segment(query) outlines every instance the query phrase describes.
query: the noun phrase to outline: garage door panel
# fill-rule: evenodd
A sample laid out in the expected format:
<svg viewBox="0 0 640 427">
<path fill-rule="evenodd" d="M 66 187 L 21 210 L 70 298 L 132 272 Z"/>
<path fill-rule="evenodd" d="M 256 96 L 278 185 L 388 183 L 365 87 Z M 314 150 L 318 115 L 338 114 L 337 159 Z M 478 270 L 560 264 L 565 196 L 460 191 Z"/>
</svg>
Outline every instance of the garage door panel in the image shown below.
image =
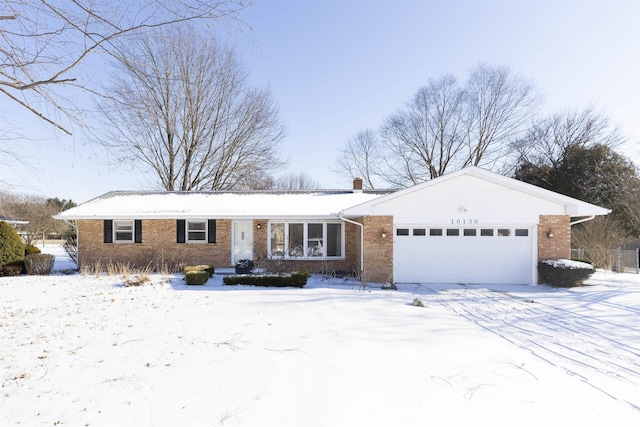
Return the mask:
<svg viewBox="0 0 640 427">
<path fill-rule="evenodd" d="M 475 236 L 447 236 L 445 230 L 442 236 L 430 236 L 428 230 L 434 226 L 420 226 L 427 229 L 426 235 L 414 236 L 411 232 L 407 235 L 394 235 L 394 280 L 399 283 L 406 282 L 441 283 L 480 283 L 493 284 L 497 283 L 512 284 L 531 283 L 532 268 L 531 263 L 533 246 L 532 242 L 533 234 L 529 228 L 517 228 L 522 235 L 515 235 L 516 228 L 507 226 L 496 228 L 491 236 L 482 236 L 479 227 Z M 509 236 L 498 235 L 498 230 L 509 230 Z M 462 228 L 459 234 L 463 234 Z"/>
</svg>

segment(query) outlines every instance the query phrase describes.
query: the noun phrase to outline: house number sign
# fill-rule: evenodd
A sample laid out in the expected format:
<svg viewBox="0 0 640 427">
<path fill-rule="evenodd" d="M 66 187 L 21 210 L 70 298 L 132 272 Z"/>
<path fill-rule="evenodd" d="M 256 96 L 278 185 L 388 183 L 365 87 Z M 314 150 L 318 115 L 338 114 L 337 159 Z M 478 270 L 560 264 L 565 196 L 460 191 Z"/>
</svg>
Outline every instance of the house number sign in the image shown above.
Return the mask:
<svg viewBox="0 0 640 427">
<path fill-rule="evenodd" d="M 475 225 L 479 224 L 479 220 L 477 219 L 467 218 L 469 219 L 451 219 L 451 224 L 456 225 Z"/>
</svg>

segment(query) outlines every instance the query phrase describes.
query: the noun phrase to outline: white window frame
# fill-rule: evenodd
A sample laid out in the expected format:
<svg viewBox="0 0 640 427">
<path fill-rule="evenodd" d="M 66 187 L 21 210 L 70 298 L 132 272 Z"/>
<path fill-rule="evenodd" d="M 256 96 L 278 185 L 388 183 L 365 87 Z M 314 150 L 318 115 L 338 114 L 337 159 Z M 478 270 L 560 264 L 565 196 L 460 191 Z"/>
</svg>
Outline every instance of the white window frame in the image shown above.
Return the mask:
<svg viewBox="0 0 640 427">
<path fill-rule="evenodd" d="M 208 243 L 208 220 L 204 219 L 205 220 L 185 220 L 185 243 Z M 190 232 L 196 232 L 200 233 L 204 232 L 204 239 L 190 239 Z M 204 230 L 199 229 L 195 230 L 190 230 L 190 225 L 196 223 L 204 223 Z"/>
<path fill-rule="evenodd" d="M 113 220 L 113 228 L 112 232 L 113 236 L 112 241 L 115 243 L 134 243 L 135 235 L 135 220 Z M 118 239 L 118 233 L 129 232 L 129 230 L 122 230 L 117 228 L 125 226 L 125 224 L 130 227 L 131 239 Z"/>
<path fill-rule="evenodd" d="M 329 220 L 274 220 L 268 222 L 267 241 L 267 254 L 270 259 L 309 260 L 345 260 L 345 223 L 341 221 Z M 291 256 L 289 245 L 289 224 L 303 224 L 303 247 L 302 256 Z M 308 224 L 322 224 L 323 228 L 322 233 L 322 256 L 309 256 L 309 247 Z M 340 256 L 326 256 L 328 234 L 327 236 L 327 224 L 336 224 L 340 225 Z M 284 255 L 273 255 L 271 244 L 272 224 L 284 224 Z"/>
</svg>

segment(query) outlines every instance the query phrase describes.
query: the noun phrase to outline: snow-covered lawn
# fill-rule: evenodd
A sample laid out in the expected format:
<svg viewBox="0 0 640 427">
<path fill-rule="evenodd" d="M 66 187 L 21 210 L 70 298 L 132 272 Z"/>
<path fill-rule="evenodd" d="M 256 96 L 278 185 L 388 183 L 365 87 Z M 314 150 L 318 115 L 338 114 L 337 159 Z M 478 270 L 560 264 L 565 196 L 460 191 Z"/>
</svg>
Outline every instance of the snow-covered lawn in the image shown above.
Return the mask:
<svg viewBox="0 0 640 427">
<path fill-rule="evenodd" d="M 124 287 L 122 277 L 85 275 L 0 278 L 0 425 L 5 426 L 386 426 L 640 426 L 640 275 L 597 272 L 589 282 L 591 286 L 567 290 L 535 286 L 460 286 L 406 285 L 394 292 L 372 287 L 360 291 L 357 283 L 312 276 L 304 289 L 273 289 L 223 286 L 218 274 L 203 287 L 186 287 L 181 276 L 152 276 L 152 282 L 139 287 Z M 417 296 L 426 307 L 410 305 Z"/>
</svg>

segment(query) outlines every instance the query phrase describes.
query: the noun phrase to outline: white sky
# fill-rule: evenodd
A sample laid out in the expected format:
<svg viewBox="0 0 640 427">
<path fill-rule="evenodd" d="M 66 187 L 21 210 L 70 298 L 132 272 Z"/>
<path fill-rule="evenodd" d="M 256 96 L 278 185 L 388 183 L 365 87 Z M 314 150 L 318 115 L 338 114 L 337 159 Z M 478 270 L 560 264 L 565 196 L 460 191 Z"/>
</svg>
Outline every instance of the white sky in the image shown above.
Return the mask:
<svg viewBox="0 0 640 427">
<path fill-rule="evenodd" d="M 481 62 L 509 66 L 513 72 L 531 79 L 544 96 L 544 113 L 591 105 L 612 120 L 630 141 L 622 150 L 638 164 L 640 157 L 640 1 L 574 1 L 568 0 L 454 1 L 281 1 L 259 0 L 241 15 L 251 30 L 234 37 L 251 73 L 251 79 L 256 86 L 270 85 L 288 132 L 282 146 L 283 156 L 289 159 L 288 172 L 305 172 L 325 188 L 350 188 L 350 181 L 331 171 L 337 153 L 349 136 L 365 128 L 376 128 L 430 79 L 449 71 L 464 80 L 469 69 Z M 34 120 L 24 111 L 13 108 L 3 99 L 0 110 L 4 128 L 26 129 L 30 138 L 1 143 L 14 146 L 27 156 L 34 171 L 0 161 L 0 180 L 16 191 L 40 194 L 82 202 L 111 190 L 130 190 L 150 188 L 151 177 L 116 167 L 101 150 L 87 143 L 88 139 L 78 131 L 73 138 L 59 136 L 50 128 Z"/>
</svg>

